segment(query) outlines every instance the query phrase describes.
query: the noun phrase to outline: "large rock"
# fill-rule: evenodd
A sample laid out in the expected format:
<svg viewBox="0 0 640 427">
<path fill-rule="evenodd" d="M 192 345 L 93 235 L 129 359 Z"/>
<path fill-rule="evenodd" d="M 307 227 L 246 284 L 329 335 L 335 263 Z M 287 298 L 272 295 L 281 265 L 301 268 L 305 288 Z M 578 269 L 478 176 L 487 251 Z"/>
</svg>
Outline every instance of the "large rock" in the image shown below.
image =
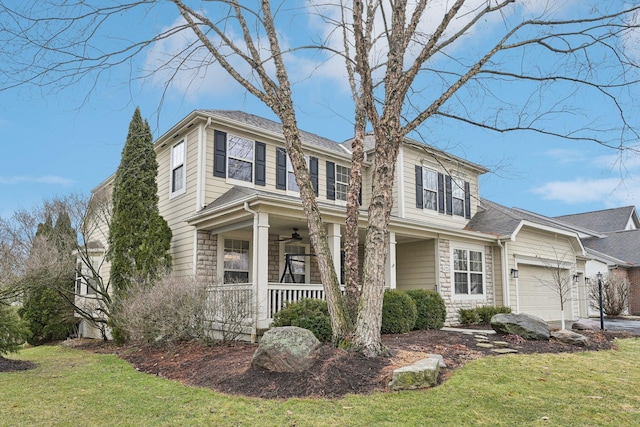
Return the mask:
<svg viewBox="0 0 640 427">
<path fill-rule="evenodd" d="M 572 324 L 572 329 L 581 330 L 595 330 L 600 329 L 600 325 L 599 321 L 597 321 L 589 319 L 579 319 Z"/>
<path fill-rule="evenodd" d="M 436 385 L 442 356 L 437 355 L 420 360 L 412 365 L 400 368 L 393 371 L 393 376 L 389 386 L 392 390 L 404 390 L 431 387 Z"/>
<path fill-rule="evenodd" d="M 491 319 L 491 326 L 497 333 L 518 335 L 526 339 L 539 340 L 549 340 L 550 336 L 550 329 L 546 322 L 540 318 L 535 316 L 526 314 L 501 313 L 494 315 Z"/>
<path fill-rule="evenodd" d="M 585 347 L 589 345 L 589 341 L 587 337 L 572 331 L 566 330 L 561 330 L 552 332 L 551 336 L 561 342 L 574 345 L 579 346 Z"/>
<path fill-rule="evenodd" d="M 251 367 L 265 369 L 277 372 L 301 372 L 306 370 L 311 367 L 316 360 L 321 343 L 310 330 L 292 326 L 272 328 L 264 334 L 258 347 L 253 356 L 251 363 Z"/>
</svg>

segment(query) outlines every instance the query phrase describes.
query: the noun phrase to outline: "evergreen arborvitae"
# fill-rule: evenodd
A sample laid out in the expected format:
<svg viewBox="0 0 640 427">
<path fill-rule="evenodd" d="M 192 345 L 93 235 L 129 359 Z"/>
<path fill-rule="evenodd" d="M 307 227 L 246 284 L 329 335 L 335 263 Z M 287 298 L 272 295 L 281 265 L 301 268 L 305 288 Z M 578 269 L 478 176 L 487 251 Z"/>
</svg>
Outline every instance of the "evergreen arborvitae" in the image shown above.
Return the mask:
<svg viewBox="0 0 640 427">
<path fill-rule="evenodd" d="M 75 277 L 73 249 L 76 236 L 67 213 L 63 211 L 58 214 L 55 226 L 51 215 L 47 215 L 44 223 L 39 224 L 36 233 L 37 237 L 46 239 L 53 244 L 52 250 L 56 250 L 58 255 L 54 275 L 49 277 L 44 276 L 37 279 L 30 279 L 29 291 L 26 293 L 23 305 L 19 310 L 19 314 L 26 323 L 31 332 L 31 336 L 26 340 L 33 345 L 37 345 L 52 341 L 65 339 L 75 330 L 77 321 L 74 317 L 73 306 L 67 302 L 67 298 L 73 301 L 74 295 Z"/>
<path fill-rule="evenodd" d="M 122 152 L 121 162 L 115 174 L 113 190 L 113 209 L 109 233 L 109 247 L 108 258 L 111 263 L 111 280 L 116 300 L 124 295 L 130 284 L 134 281 L 149 285 L 169 268 L 171 260 L 168 252 L 172 235 L 169 226 L 159 213 L 156 177 L 158 168 L 150 128 L 147 121 L 142 118 L 138 107 L 130 123 L 127 139 Z"/>
</svg>

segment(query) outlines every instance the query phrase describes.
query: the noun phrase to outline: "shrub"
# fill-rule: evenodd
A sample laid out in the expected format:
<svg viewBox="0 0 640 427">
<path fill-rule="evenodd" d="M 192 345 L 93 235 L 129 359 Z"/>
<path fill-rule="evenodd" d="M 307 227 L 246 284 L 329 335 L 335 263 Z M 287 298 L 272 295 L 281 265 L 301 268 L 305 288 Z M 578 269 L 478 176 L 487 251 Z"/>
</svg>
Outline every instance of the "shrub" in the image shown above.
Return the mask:
<svg viewBox="0 0 640 427">
<path fill-rule="evenodd" d="M 152 287 L 144 286 L 132 286 L 125 297 L 118 301 L 117 317 L 111 319 L 118 328 L 126 332 L 126 338 L 158 345 L 170 344 L 181 340 L 206 339 L 204 319 L 207 300 L 207 294 L 205 285 L 194 280 L 172 277 L 168 276 L 162 279 Z"/>
<path fill-rule="evenodd" d="M 326 301 L 318 299 L 304 299 L 293 303 L 287 303 L 285 308 L 274 315 L 273 327 L 288 326 L 295 326 L 307 329 L 313 332 L 317 339 L 322 342 L 330 342 L 332 339 L 332 332 L 327 303 Z"/>
<path fill-rule="evenodd" d="M 511 309 L 509 307 L 501 306 L 494 307 L 492 306 L 483 306 L 475 308 L 480 319 L 480 323 L 486 323 L 486 324 L 490 323 L 492 317 L 497 314 L 502 313 L 511 313 Z"/>
<path fill-rule="evenodd" d="M 398 290 L 386 290 L 384 296 L 382 314 L 382 320 L 381 333 L 386 334 L 405 333 L 411 331 L 415 325 L 417 317 L 417 311 L 416 304 L 410 296 L 406 292 Z"/>
<path fill-rule="evenodd" d="M 444 300 L 437 292 L 428 290 L 419 289 L 415 290 L 411 290 L 406 292 L 409 297 L 415 302 L 417 311 L 417 318 L 415 324 L 414 329 L 441 329 L 444 325 L 446 317 L 446 308 Z"/>
<path fill-rule="evenodd" d="M 37 287 L 29 292 L 23 306 L 19 309 L 18 313 L 28 326 L 31 332 L 31 336 L 26 340 L 30 344 L 36 346 L 47 342 L 66 339 L 76 330 L 79 319 L 74 318 L 73 311 L 68 303 L 55 290 L 44 287 Z"/>
<path fill-rule="evenodd" d="M 21 345 L 29 338 L 30 332 L 26 324 L 18 315 L 14 308 L 1 303 L 0 304 L 0 356 L 4 355 L 8 353 L 17 352 Z"/>
<path fill-rule="evenodd" d="M 480 318 L 476 309 L 462 309 L 462 308 L 458 310 L 459 321 L 461 325 L 471 325 L 475 324 L 480 323 Z"/>
<path fill-rule="evenodd" d="M 616 316 L 621 314 L 627 310 L 628 306 L 628 301 L 629 289 L 627 280 L 611 274 L 606 274 L 602 280 L 603 306 L 603 312 L 609 316 Z M 599 310 L 599 285 L 596 277 L 591 277 L 589 283 L 589 304 L 592 309 Z"/>
</svg>

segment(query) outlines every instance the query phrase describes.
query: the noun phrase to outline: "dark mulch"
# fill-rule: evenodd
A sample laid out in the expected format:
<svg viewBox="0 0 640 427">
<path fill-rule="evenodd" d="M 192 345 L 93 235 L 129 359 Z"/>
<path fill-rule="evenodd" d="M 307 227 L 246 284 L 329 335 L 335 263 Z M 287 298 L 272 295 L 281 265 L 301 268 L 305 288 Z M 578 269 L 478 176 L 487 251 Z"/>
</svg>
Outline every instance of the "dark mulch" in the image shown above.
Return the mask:
<svg viewBox="0 0 640 427">
<path fill-rule="evenodd" d="M 28 361 L 8 359 L 0 356 L 0 372 L 8 372 L 28 370 L 36 367 L 37 365 L 32 362 Z"/>
<path fill-rule="evenodd" d="M 279 373 L 251 368 L 250 360 L 258 345 L 245 343 L 208 346 L 193 342 L 186 342 L 171 347 L 159 348 L 131 345 L 120 347 L 98 341 L 76 340 L 67 344 L 91 351 L 103 353 L 114 353 L 134 366 L 137 370 L 192 385 L 210 388 L 224 393 L 264 398 L 319 397 L 335 398 L 350 394 L 364 394 L 376 391 L 388 391 L 387 385 L 394 369 L 405 366 L 425 357 L 426 352 L 442 355 L 447 365 L 446 369 L 441 370 L 440 381 L 444 381 L 452 371 L 471 360 L 486 356 L 495 357 L 496 353 L 476 346 L 476 342 L 472 336 L 456 332 L 431 330 L 427 331 L 415 331 L 405 334 L 383 336 L 383 342 L 391 351 L 391 357 L 369 358 L 337 349 L 327 344 L 322 347 L 318 361 L 308 370 L 301 373 Z M 564 344 L 553 339 L 546 341 L 526 341 L 514 336 L 490 336 L 491 340 L 503 340 L 511 343 L 511 347 L 518 350 L 519 354 L 593 351 L 615 349 L 614 337 L 624 338 L 631 336 L 625 333 L 582 331 L 590 338 L 591 344 L 585 348 Z"/>
</svg>

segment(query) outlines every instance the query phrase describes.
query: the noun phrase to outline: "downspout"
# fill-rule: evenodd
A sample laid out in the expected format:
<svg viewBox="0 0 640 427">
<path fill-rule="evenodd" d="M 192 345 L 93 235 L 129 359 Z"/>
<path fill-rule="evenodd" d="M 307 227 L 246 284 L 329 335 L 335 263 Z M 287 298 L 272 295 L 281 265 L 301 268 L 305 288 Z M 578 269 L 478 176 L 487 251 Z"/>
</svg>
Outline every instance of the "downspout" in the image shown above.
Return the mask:
<svg viewBox="0 0 640 427">
<path fill-rule="evenodd" d="M 258 235 L 257 231 L 258 227 L 258 213 L 250 208 L 248 202 L 244 202 L 243 208 L 247 212 L 253 215 L 254 220 L 253 229 L 252 262 L 252 275 L 254 306 L 254 319 L 253 331 L 251 339 L 252 342 L 257 342 L 257 330 L 259 310 L 257 282 L 258 280 L 258 273 L 255 264 L 258 258 L 258 245 L 257 243 Z"/>
<path fill-rule="evenodd" d="M 510 307 L 510 299 L 509 295 L 510 289 L 509 282 L 508 265 L 507 244 L 505 241 L 504 246 L 499 237 L 496 242 L 501 249 L 502 257 L 502 261 L 503 293 L 503 303 L 505 307 Z"/>
</svg>

